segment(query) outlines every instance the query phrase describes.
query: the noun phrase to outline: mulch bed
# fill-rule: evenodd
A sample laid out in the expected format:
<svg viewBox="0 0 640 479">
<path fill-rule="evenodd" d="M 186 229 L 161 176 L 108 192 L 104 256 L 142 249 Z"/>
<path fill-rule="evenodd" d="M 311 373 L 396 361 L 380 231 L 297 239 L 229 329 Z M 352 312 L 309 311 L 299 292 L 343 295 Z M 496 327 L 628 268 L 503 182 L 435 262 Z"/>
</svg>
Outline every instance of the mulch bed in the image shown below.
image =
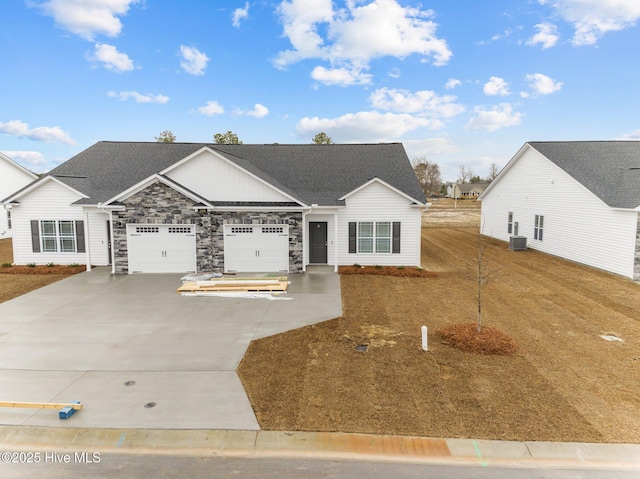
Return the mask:
<svg viewBox="0 0 640 479">
<path fill-rule="evenodd" d="M 462 351 L 467 352 L 485 355 L 511 355 L 516 353 L 518 348 L 517 342 L 500 330 L 487 326 L 482 326 L 480 332 L 478 332 L 476 323 L 461 323 L 447 326 L 435 332 L 445 344 L 455 347 Z"/>
<path fill-rule="evenodd" d="M 433 278 L 438 276 L 436 273 L 415 267 L 393 266 L 367 266 L 353 265 L 351 266 L 340 266 L 338 269 L 339 274 L 348 275 L 356 274 L 389 276 L 404 277 L 410 277 Z"/>
<path fill-rule="evenodd" d="M 13 265 L 11 266 L 0 266 L 0 274 L 38 275 L 73 275 L 85 271 L 87 267 L 84 265 L 53 265 L 49 266 L 45 265 L 28 266 L 26 265 Z"/>
</svg>

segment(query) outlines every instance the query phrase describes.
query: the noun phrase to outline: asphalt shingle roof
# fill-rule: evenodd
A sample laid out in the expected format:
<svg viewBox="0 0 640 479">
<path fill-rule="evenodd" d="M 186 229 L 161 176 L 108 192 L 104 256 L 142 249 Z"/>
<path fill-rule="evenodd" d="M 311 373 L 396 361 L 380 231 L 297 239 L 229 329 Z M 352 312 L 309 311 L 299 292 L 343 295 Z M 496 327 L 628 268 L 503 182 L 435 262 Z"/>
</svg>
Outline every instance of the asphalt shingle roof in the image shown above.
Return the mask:
<svg viewBox="0 0 640 479">
<path fill-rule="evenodd" d="M 340 198 L 375 177 L 379 178 L 421 203 L 425 203 L 425 198 L 416 178 L 403 146 L 399 143 L 379 144 L 317 145 L 313 144 L 299 145 L 224 145 L 204 143 L 114 142 L 103 141 L 95 144 L 49 172 L 54 177 L 89 197 L 79 203 L 94 204 L 107 201 L 122 192 L 206 146 L 219 152 L 226 158 L 304 203 L 330 206 L 342 204 Z"/>
<path fill-rule="evenodd" d="M 640 206 L 640 141 L 573 141 L 571 142 L 529 142 L 529 144 L 583 185 L 609 206 L 619 208 L 635 208 Z"/>
</svg>

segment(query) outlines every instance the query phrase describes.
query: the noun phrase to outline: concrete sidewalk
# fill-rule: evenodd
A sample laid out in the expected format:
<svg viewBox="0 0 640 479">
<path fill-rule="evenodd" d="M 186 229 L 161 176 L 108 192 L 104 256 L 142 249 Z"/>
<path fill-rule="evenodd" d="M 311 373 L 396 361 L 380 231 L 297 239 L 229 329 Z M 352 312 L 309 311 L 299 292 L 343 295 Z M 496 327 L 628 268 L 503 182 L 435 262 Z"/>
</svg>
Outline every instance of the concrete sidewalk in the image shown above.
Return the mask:
<svg viewBox="0 0 640 479">
<path fill-rule="evenodd" d="M 338 433 L 229 430 L 170 430 L 59 428 L 0 426 L 0 450 L 4 451 L 117 453 L 199 456 L 218 455 L 222 456 L 306 458 L 427 463 L 446 463 L 519 466 L 523 467 L 586 468 L 640 471 L 640 445 L 626 444 L 598 444 L 498 441 L 463 439 L 447 439 Z"/>
</svg>

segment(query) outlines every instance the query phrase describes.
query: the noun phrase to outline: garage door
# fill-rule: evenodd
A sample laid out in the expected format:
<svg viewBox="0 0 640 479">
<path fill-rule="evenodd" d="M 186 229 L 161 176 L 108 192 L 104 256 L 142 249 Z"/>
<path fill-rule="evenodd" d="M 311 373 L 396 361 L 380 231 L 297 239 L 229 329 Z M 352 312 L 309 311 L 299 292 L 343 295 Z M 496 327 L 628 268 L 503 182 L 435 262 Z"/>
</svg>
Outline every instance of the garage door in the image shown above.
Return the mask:
<svg viewBox="0 0 640 479">
<path fill-rule="evenodd" d="M 288 271 L 289 266 L 288 241 L 288 225 L 224 225 L 224 256 L 225 272 L 265 272 Z"/>
<path fill-rule="evenodd" d="M 194 225 L 144 225 L 128 224 L 127 230 L 129 273 L 180 273 L 196 271 L 196 252 L 195 229 Z"/>
</svg>

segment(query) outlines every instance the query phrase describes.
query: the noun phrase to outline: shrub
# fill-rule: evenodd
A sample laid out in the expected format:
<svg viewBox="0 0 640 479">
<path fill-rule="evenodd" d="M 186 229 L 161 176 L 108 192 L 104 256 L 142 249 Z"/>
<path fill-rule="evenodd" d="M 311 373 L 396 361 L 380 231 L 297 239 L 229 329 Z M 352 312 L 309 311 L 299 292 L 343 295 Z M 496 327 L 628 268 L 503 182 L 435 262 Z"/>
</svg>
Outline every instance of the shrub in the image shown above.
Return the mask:
<svg viewBox="0 0 640 479">
<path fill-rule="evenodd" d="M 12 267 L 12 263 L 8 262 L 5 262 L 0 265 L 0 266 L 4 268 Z"/>
<path fill-rule="evenodd" d="M 27 263 L 27 267 L 31 268 L 35 268 L 36 266 L 36 264 L 34 263 Z"/>
<path fill-rule="evenodd" d="M 69 267 L 77 267 L 80 265 L 77 263 L 73 263 L 69 264 Z"/>
<path fill-rule="evenodd" d="M 51 268 L 55 266 L 53 262 L 50 262 L 45 265 L 50 268 Z"/>
</svg>

